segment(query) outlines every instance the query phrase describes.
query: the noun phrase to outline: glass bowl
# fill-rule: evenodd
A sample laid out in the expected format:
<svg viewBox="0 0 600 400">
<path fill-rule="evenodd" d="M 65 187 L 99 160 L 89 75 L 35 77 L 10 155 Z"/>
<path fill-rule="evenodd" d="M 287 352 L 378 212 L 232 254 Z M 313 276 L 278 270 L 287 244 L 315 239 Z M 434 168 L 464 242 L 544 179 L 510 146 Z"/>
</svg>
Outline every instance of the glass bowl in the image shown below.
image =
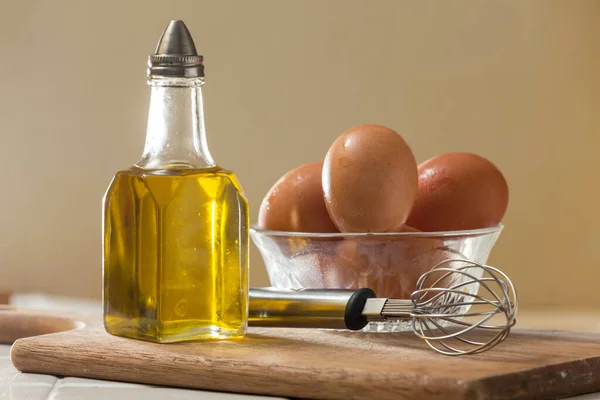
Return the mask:
<svg viewBox="0 0 600 400">
<path fill-rule="evenodd" d="M 464 259 L 484 265 L 503 228 L 501 224 L 492 228 L 458 231 L 436 232 L 361 233 L 309 233 L 262 230 L 255 226 L 250 229 L 250 234 L 264 261 L 272 288 L 298 289 L 309 288 L 347 289 L 370 288 L 380 297 L 400 299 L 408 299 L 415 289 L 418 278 L 437 264 L 447 259 Z M 406 331 L 411 329 L 410 321 L 371 322 L 362 330 L 369 332 L 387 332 Z M 476 285 L 469 285 L 465 289 L 474 295 L 477 290 Z M 473 274 L 480 278 L 482 269 L 473 269 Z M 464 306 L 463 313 L 469 308 Z"/>
</svg>

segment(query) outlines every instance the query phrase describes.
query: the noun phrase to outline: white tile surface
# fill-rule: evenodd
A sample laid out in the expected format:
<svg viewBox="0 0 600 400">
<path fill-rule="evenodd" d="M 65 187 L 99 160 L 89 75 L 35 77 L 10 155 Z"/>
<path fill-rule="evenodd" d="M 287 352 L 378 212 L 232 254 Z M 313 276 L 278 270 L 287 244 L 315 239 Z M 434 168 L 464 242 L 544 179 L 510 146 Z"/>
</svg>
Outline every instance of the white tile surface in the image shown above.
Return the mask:
<svg viewBox="0 0 600 400">
<path fill-rule="evenodd" d="M 8 357 L 10 356 L 10 352 L 11 346 L 9 345 L 0 345 L 0 358 L 3 357 Z"/>
<path fill-rule="evenodd" d="M 52 395 L 49 400 L 73 400 L 77 399 L 94 400 L 110 399 L 113 400 L 162 400 L 166 399 L 173 400 L 273 400 L 276 398 L 268 397 L 245 396 L 234 394 L 198 391 L 192 390 L 164 388 L 146 387 L 142 388 L 110 387 L 91 387 L 87 388 L 83 387 L 60 387 Z"/>
<path fill-rule="evenodd" d="M 133 388 L 137 387 L 144 388 L 148 385 L 120 382 L 114 381 L 100 380 L 71 377 L 62 379 L 59 386 L 60 388 L 69 387 L 69 388 L 76 387 L 102 387 L 106 388 L 108 387 L 119 388 L 117 387 Z"/>
<path fill-rule="evenodd" d="M 55 385 L 58 380 L 56 377 L 49 375 L 34 374 L 22 373 L 18 373 L 14 378 L 12 382 L 13 385 L 26 386 L 30 385 L 39 386 L 47 386 L 51 387 Z"/>
<path fill-rule="evenodd" d="M 28 386 L 12 385 L 8 386 L 0 387 L 0 399 L 13 400 L 46 400 L 49 394 L 52 389 L 52 386 Z"/>
<path fill-rule="evenodd" d="M 4 357 L 0 359 L 0 386 L 9 386 L 17 375 L 18 371 L 14 367 L 11 362 L 9 358 Z"/>
</svg>

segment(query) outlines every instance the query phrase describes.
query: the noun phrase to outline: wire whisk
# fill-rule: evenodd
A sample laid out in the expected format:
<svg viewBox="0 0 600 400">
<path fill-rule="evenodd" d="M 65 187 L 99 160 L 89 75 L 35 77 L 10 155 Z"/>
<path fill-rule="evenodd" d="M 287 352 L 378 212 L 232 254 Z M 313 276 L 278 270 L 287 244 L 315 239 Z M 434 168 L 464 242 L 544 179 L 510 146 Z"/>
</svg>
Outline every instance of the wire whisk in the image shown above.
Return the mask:
<svg viewBox="0 0 600 400">
<path fill-rule="evenodd" d="M 250 324 L 254 326 L 322 328 L 360 330 L 370 322 L 393 320 L 409 320 L 415 335 L 424 340 L 433 350 L 446 355 L 466 355 L 487 351 L 506 339 L 515 323 L 518 305 L 517 294 L 513 284 L 506 274 L 496 268 L 460 258 L 443 260 L 418 278 L 415 290 L 408 299 L 377 298 L 375 293 L 369 288 L 354 290 L 332 289 L 250 289 Z"/>
<path fill-rule="evenodd" d="M 448 355 L 474 354 L 488 350 L 506 339 L 509 334 L 511 327 L 515 325 L 518 302 L 515 287 L 506 274 L 496 268 L 463 259 L 448 259 L 438 264 L 419 278 L 416 287 L 409 300 L 400 300 L 388 299 L 381 313 L 386 318 L 404 318 L 409 314 L 412 319 L 412 331 L 436 351 Z M 461 263 L 458 267 L 449 265 Z"/>
</svg>

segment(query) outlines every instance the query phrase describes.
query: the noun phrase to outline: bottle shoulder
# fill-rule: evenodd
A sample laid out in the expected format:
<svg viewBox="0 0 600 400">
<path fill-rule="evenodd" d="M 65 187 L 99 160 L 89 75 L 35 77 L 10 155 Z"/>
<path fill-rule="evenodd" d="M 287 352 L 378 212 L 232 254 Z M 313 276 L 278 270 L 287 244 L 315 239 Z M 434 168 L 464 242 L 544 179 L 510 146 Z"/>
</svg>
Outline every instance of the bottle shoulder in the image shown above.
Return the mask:
<svg viewBox="0 0 600 400">
<path fill-rule="evenodd" d="M 235 176 L 234 172 L 223 168 L 219 166 L 216 166 L 204 168 L 188 168 L 184 167 L 166 168 L 155 169 L 143 168 L 134 165 L 126 169 L 120 170 L 115 173 L 116 176 L 162 177 L 160 176 L 169 177 L 173 177 L 199 176 L 205 175 L 206 176 Z"/>
<path fill-rule="evenodd" d="M 222 180 L 224 184 L 230 184 L 234 186 L 238 192 L 244 195 L 244 191 L 235 172 L 217 165 L 209 168 L 185 168 L 153 169 L 146 169 L 135 166 L 116 172 L 113 178 L 113 181 L 117 180 L 128 179 L 143 178 L 159 179 L 163 176 L 166 180 L 175 178 L 182 179 L 191 179 Z"/>
</svg>

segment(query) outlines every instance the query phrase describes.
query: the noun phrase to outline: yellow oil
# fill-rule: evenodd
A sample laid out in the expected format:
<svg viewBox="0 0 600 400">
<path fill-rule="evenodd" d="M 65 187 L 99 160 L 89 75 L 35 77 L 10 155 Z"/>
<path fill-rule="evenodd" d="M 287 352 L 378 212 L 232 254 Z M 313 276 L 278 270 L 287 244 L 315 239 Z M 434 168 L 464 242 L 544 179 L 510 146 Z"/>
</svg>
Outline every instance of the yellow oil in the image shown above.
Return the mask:
<svg viewBox="0 0 600 400">
<path fill-rule="evenodd" d="M 232 172 L 217 168 L 197 170 L 176 169 L 151 172 L 134 168 L 116 173 L 105 195 L 103 243 L 104 251 L 104 320 L 106 331 L 115 335 L 156 342 L 174 342 L 178 341 L 242 337 L 246 332 L 248 305 L 248 205 L 236 177 Z"/>
</svg>

